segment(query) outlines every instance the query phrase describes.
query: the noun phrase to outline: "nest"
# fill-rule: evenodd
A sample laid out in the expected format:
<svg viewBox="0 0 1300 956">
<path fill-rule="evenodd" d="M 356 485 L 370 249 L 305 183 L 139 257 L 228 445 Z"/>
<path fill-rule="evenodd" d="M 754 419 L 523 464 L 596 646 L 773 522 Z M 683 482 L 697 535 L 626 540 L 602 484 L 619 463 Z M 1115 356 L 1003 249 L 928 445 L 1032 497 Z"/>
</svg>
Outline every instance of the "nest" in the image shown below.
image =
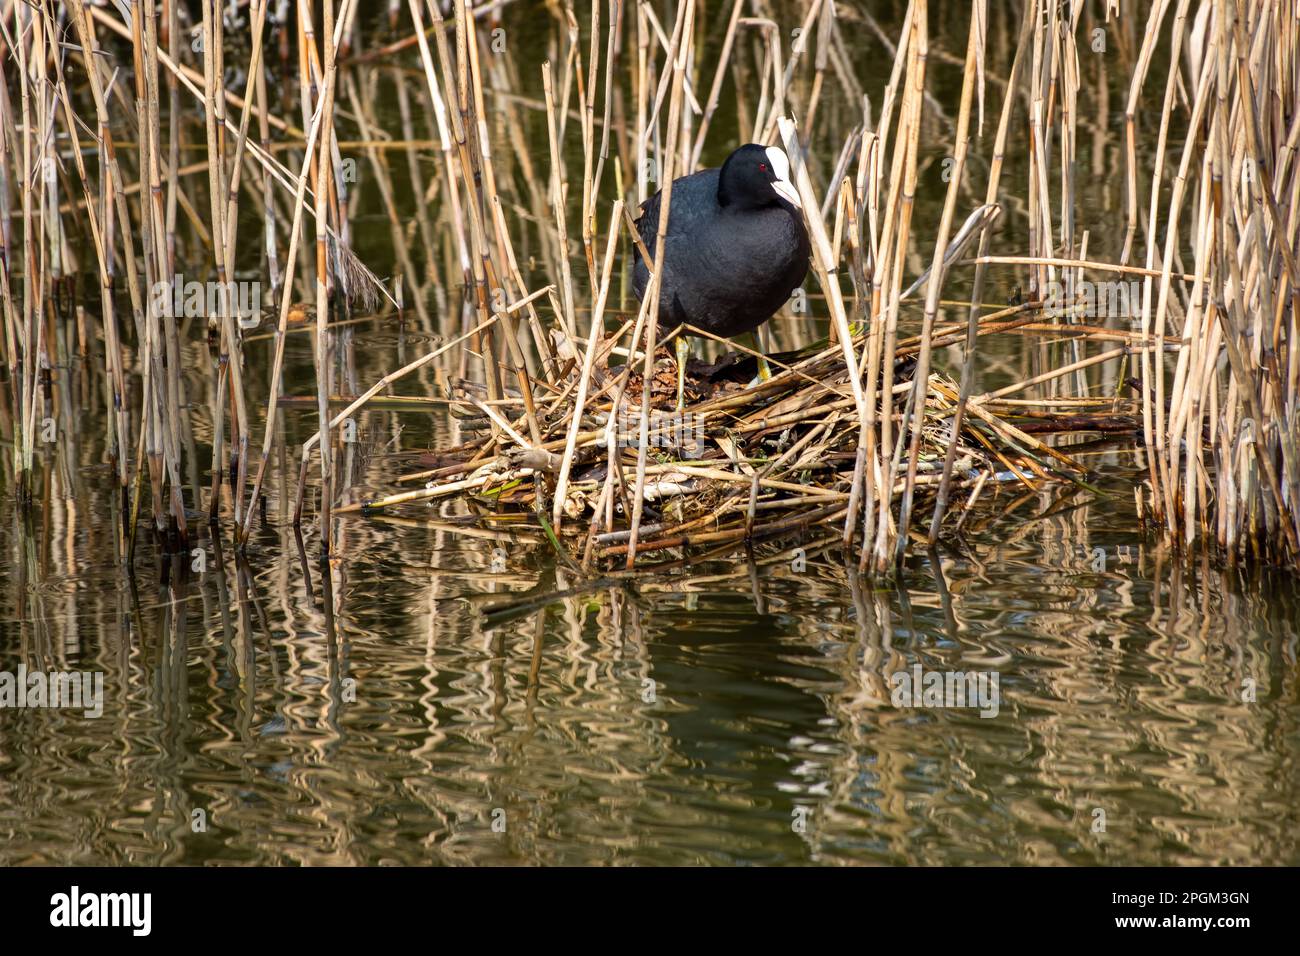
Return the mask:
<svg viewBox="0 0 1300 956">
<path fill-rule="evenodd" d="M 906 493 L 914 507 L 946 481 L 952 499 L 968 507 L 988 482 L 1019 482 L 1030 487 L 1061 480 L 1078 481 L 1083 468 L 1033 433 L 1061 431 L 1134 429 L 1137 422 L 1114 414 L 1114 402 L 1066 416 L 1023 410 L 1005 416 L 996 402 L 970 402 L 956 436 L 952 431 L 960 387 L 944 374 L 931 373 L 920 391 L 914 385 L 919 340 L 898 342 L 888 397 L 879 382 L 865 382 L 862 406 L 852 392 L 841 344 L 828 342 L 802 352 L 771 356 L 774 375 L 754 383 L 755 357 L 732 354 L 713 364 L 689 363 L 684 408 L 676 410 L 677 368 L 665 347 L 657 355 L 647 393 L 639 359 L 632 368 L 604 360 L 592 369 L 576 430 L 571 417 L 582 365 L 572 354 L 535 391 L 536 440 L 519 391 L 490 400 L 483 384 L 457 381 L 448 394 L 462 443 L 424 456 L 428 469 L 394 479 L 400 490 L 338 509 L 368 512 L 455 497 L 477 516 L 534 514 L 555 545 L 590 562 L 627 556 L 636 523 L 635 554 L 783 535 L 825 524 L 871 528 L 874 514 Z M 914 468 L 911 462 L 912 409 L 919 399 L 923 407 Z M 854 355 L 863 355 L 864 335 L 859 331 L 852 342 Z M 634 515 L 638 487 L 641 499 L 640 516 Z M 885 441 L 895 454 L 880 454 Z"/>
</svg>

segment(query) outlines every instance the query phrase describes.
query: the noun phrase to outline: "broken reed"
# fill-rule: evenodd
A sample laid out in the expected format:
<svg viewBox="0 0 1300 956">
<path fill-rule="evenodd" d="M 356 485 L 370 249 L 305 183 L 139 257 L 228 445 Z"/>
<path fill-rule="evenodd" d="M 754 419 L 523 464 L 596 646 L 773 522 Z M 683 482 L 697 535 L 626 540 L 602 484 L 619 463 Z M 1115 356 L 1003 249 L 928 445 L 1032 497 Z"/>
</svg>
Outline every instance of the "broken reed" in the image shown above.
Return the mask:
<svg viewBox="0 0 1300 956">
<path fill-rule="evenodd" d="M 948 436 L 964 434 L 970 420 L 1010 441 L 1006 396 L 1019 391 L 1063 411 L 1084 398 L 1107 399 L 1097 422 L 1126 408 L 1086 374 L 1119 357 L 1136 380 L 1145 476 L 1141 512 L 1176 542 L 1213 541 L 1226 556 L 1300 564 L 1295 326 L 1297 28 L 1278 7 L 1161 0 L 1140 10 L 1047 2 L 971 5 L 964 57 L 952 56 L 932 32 L 926 4 L 908 3 L 892 35 L 862 5 L 735 0 L 719 9 L 620 1 L 551 4 L 550 60 L 535 75 L 496 44 L 510 5 L 406 0 L 402 40 L 368 45 L 353 0 L 325 4 L 316 23 L 304 5 L 254 0 L 236 12 L 248 42 L 227 45 L 226 5 L 206 0 L 196 23 L 174 2 L 112 6 L 0 0 L 3 232 L 4 424 L 13 489 L 24 499 L 35 495 L 40 426 L 67 404 L 60 395 L 74 321 L 82 350 L 99 332 L 109 454 L 124 507 L 119 557 L 126 559 L 142 512 L 158 533 L 187 534 L 187 505 L 247 540 L 270 471 L 287 472 L 281 411 L 285 341 L 295 309 L 313 303 L 317 432 L 300 446 L 293 519 L 302 521 L 309 468 L 319 466 L 321 554 L 340 527 L 329 514 L 357 473 L 338 428 L 369 399 L 412 374 L 426 392 L 449 377 L 480 382 L 483 398 L 453 400 L 486 415 L 489 436 L 478 461 L 562 443 L 558 472 L 538 484 L 537 511 L 562 528 L 583 417 L 598 400 L 650 418 L 657 287 L 620 324 L 630 213 L 654 189 L 697 168 L 720 110 L 736 112 L 739 140 L 782 143 L 790 154 L 813 240 L 813 267 L 844 381 L 831 384 L 853 419 L 852 468 L 825 491 L 848 496 L 835 522 L 867 571 L 887 571 L 913 539 L 936 540 L 954 504 L 970 504 L 954 476 L 966 445 L 941 442 L 942 468 L 932 474 L 935 347 L 961 343 L 960 383 L 942 417 Z M 257 212 L 277 328 L 267 381 L 250 382 L 242 331 L 227 301 L 210 318 L 217 355 L 210 371 L 211 477 L 205 496 L 180 354 L 195 328 L 155 309 L 148 291 L 178 272 L 178 250 L 201 250 L 218 282 L 234 279 L 240 215 L 247 203 Z M 1029 375 L 995 393 L 975 396 L 986 290 L 1019 282 L 1036 302 L 1047 288 L 1100 275 L 1142 278 L 1138 327 L 1118 337 L 1068 308 L 1038 319 L 1053 334 L 1029 350 Z M 1076 196 L 1081 123 L 1103 139 L 1111 74 L 1127 79 L 1125 162 L 1127 229 L 1117 262 L 1092 259 Z M 446 341 L 399 369 L 358 381 L 348 305 L 380 292 Z M 335 123 L 344 100 L 392 232 L 397 279 L 384 289 L 351 252 L 350 194 Z M 415 59 L 414 73 L 392 68 L 404 143 L 433 142 L 432 175 L 406 150 L 418 242 L 413 242 L 372 105 L 380 70 L 366 65 L 401 51 Z M 613 534 L 613 504 L 626 502 L 626 564 L 636 561 L 650 464 L 644 433 L 630 469 L 610 450 L 588 537 Z M 913 222 L 923 163 L 939 148 L 951 162 L 937 228 L 921 236 Z M 910 387 L 894 387 L 915 272 L 921 323 Z M 864 32 L 893 57 L 885 87 L 855 73 L 851 53 Z M 939 324 L 944 280 L 959 272 L 973 284 L 964 328 Z M 991 223 L 1022 216 L 1027 247 L 996 256 Z M 932 91 L 936 62 L 963 75 L 954 119 Z M 96 275 L 100 316 L 86 317 L 73 280 Z M 592 383 L 613 353 L 627 362 L 598 397 Z M 464 281 L 468 303 L 452 329 L 446 289 Z M 533 111 L 544 114 L 546 155 L 530 152 Z M 1159 118 L 1151 110 L 1154 63 L 1167 69 Z M 259 437 L 249 401 L 264 386 L 268 405 Z M 1083 59 L 1101 30 L 1116 55 Z M 331 417 L 331 398 L 362 395 Z M 183 116 L 201 107 L 202 135 Z M 311 218 L 315 256 L 301 240 Z M 1003 175 L 1013 150 L 1018 175 Z M 129 129 L 130 151 L 113 141 Z"/>
</svg>

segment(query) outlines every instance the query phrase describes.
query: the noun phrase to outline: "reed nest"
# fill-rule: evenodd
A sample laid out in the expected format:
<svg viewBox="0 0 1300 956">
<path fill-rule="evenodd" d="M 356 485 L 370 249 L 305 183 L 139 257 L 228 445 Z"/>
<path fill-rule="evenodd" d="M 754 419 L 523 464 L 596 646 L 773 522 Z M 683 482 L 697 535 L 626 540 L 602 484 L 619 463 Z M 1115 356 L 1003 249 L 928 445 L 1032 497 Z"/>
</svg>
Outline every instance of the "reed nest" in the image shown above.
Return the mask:
<svg viewBox="0 0 1300 956">
<path fill-rule="evenodd" d="M 516 390 L 493 402 L 480 383 L 458 380 L 447 390 L 462 442 L 428 455 L 430 468 L 396 477 L 394 490 L 342 506 L 337 511 L 372 513 L 457 498 L 478 515 L 534 513 L 555 544 L 587 565 L 701 545 L 711 546 L 790 535 L 818 525 L 852 525 L 861 508 L 853 493 L 866 471 L 866 492 L 876 498 L 882 480 L 863 466 L 874 446 L 889 438 L 878 396 L 871 395 L 864 443 L 843 346 L 833 341 L 769 358 L 775 371 L 767 381 L 750 381 L 757 367 L 755 353 L 729 353 L 713 364 L 690 361 L 684 408 L 676 407 L 676 366 L 666 346 L 657 352 L 648 384 L 636 362 L 609 360 L 617 350 L 618 334 L 595 339 L 593 362 L 571 354 L 552 382 L 537 382 L 555 396 L 535 413 L 541 440 L 527 439 L 523 396 Z M 1139 431 L 1131 403 L 1119 398 L 1067 403 L 1069 410 L 1029 408 L 986 395 L 971 401 L 954 437 L 952 426 L 961 388 L 943 374 L 932 373 L 918 386 L 915 363 L 923 341 L 918 337 L 898 342 L 890 391 L 899 408 L 889 421 L 895 430 L 920 401 L 924 420 L 915 470 L 899 474 L 886 497 L 895 502 L 911 488 L 919 505 L 959 489 L 966 506 L 937 514 L 958 527 L 986 488 L 1012 482 L 1033 491 L 1052 481 L 1084 484 L 1086 468 L 1037 436 L 1045 433 Z M 996 311 L 980 320 L 981 335 L 1059 332 L 1059 326 L 1040 324 L 1041 302 Z M 873 338 L 863 329 L 853 328 L 849 352 L 865 361 Z M 965 335 L 964 326 L 936 329 L 935 343 Z M 645 519 L 634 529 L 632 496 L 640 493 Z M 587 392 L 580 416 L 574 421 L 572 393 Z M 874 535 L 868 510 L 862 540 Z M 631 397 L 649 393 L 648 407 Z"/>
</svg>

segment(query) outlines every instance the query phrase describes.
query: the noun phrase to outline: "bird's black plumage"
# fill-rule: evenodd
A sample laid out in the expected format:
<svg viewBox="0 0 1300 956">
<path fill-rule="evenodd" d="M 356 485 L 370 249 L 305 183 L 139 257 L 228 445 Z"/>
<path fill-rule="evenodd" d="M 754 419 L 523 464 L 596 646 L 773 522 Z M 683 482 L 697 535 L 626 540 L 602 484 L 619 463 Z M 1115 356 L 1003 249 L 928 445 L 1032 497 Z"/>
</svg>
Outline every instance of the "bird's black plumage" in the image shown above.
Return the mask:
<svg viewBox="0 0 1300 956">
<path fill-rule="evenodd" d="M 730 337 L 754 330 L 774 314 L 806 277 L 810 252 L 809 239 L 799 210 L 776 190 L 775 183 L 787 183 L 788 168 L 775 170 L 771 152 L 753 143 L 737 149 L 722 166 L 674 180 L 663 256 L 656 246 L 661 196 L 658 192 L 644 203 L 636 228 L 654 260 L 662 259 L 663 277 L 658 311 L 661 333 L 684 322 L 722 337 Z M 642 300 L 649 285 L 649 271 L 638 250 L 635 257 L 634 292 Z"/>
</svg>

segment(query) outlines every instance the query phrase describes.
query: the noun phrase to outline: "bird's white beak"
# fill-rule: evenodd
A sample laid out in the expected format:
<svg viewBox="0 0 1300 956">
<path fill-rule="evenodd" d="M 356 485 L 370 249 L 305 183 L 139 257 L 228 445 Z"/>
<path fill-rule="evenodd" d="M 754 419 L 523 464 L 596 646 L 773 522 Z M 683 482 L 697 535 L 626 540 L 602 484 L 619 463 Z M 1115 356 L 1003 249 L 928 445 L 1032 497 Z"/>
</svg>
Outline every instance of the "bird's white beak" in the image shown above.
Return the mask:
<svg viewBox="0 0 1300 956">
<path fill-rule="evenodd" d="M 800 210 L 802 206 L 797 190 L 790 179 L 790 166 L 787 154 L 779 147 L 773 146 L 767 148 L 765 152 L 772 166 L 776 179 L 771 185 L 776 193 Z"/>
</svg>

